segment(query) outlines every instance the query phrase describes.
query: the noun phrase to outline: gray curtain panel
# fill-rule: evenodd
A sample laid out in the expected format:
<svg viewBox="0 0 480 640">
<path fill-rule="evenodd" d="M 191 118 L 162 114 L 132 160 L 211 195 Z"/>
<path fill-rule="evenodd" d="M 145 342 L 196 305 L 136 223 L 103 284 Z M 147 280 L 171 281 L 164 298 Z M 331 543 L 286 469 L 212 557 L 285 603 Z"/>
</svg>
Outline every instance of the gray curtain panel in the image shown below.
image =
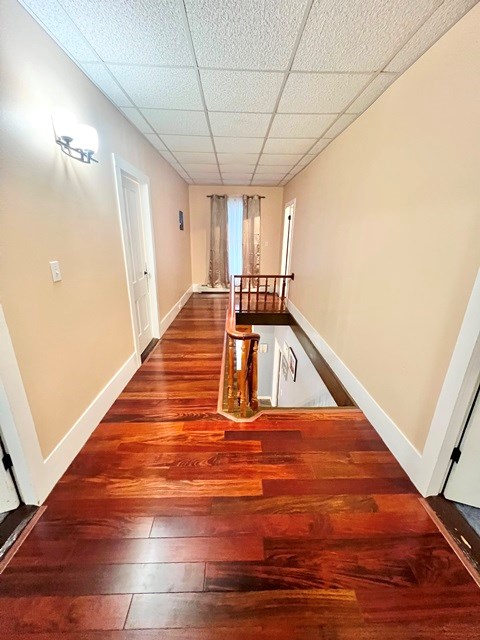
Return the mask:
<svg viewBox="0 0 480 640">
<path fill-rule="evenodd" d="M 243 263 L 243 273 L 247 275 L 256 275 L 260 273 L 260 205 L 261 201 L 259 195 L 249 196 L 243 195 L 243 238 L 242 255 Z"/>
<path fill-rule="evenodd" d="M 227 224 L 227 196 L 212 195 L 211 200 L 211 222 L 210 245 L 209 273 L 208 286 L 216 288 L 225 288 L 229 286 L 228 277 L 228 247 Z"/>
</svg>

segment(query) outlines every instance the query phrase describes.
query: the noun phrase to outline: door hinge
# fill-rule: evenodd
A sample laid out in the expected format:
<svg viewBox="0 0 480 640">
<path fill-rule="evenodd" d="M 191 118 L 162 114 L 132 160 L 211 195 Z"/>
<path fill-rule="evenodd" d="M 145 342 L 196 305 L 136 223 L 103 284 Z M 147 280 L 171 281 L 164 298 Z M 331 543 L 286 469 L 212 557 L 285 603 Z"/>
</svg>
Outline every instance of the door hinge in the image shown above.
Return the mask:
<svg viewBox="0 0 480 640">
<path fill-rule="evenodd" d="M 11 457 L 7 452 L 2 458 L 2 462 L 5 470 L 8 471 L 13 468 L 13 462 Z"/>
<path fill-rule="evenodd" d="M 451 455 L 451 459 L 454 463 L 458 463 L 462 453 L 459 447 L 458 446 L 454 448 Z"/>
</svg>

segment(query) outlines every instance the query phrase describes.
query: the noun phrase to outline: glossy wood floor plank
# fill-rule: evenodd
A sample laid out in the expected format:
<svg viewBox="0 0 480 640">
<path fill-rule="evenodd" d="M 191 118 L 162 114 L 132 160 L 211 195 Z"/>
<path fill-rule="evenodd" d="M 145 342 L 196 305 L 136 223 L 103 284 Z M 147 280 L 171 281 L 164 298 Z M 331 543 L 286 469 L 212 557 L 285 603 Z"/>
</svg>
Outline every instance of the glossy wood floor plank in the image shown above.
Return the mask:
<svg viewBox="0 0 480 640">
<path fill-rule="evenodd" d="M 410 481 L 359 409 L 285 411 L 259 417 L 254 423 L 235 423 L 216 413 L 227 301 L 225 295 L 195 295 L 190 299 L 49 496 L 45 512 L 0 578 L 0 640 L 337 640 L 471 640 L 480 638 L 480 591 L 426 513 Z"/>
<path fill-rule="evenodd" d="M 236 625 L 252 625 L 253 622 L 267 624 L 271 622 L 292 624 L 318 625 L 333 622 L 337 625 L 359 623 L 362 619 L 355 596 L 352 591 L 338 590 L 315 590 L 284 590 L 280 592 L 258 591 L 245 593 L 191 594 L 151 594 L 134 596 L 126 623 L 126 628 L 168 628 L 210 626 L 223 626 L 234 621 Z"/>
</svg>

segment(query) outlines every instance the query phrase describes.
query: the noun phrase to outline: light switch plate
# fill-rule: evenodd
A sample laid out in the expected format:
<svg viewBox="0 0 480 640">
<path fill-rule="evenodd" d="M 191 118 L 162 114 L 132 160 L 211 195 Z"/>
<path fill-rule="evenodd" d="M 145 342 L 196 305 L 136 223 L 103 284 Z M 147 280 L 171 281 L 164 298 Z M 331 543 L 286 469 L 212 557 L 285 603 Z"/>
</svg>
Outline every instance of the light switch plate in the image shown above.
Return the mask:
<svg viewBox="0 0 480 640">
<path fill-rule="evenodd" d="M 263 353 L 267 353 L 268 351 L 268 344 L 266 343 L 260 343 L 259 348 L 259 352 Z"/>
<path fill-rule="evenodd" d="M 49 263 L 51 271 L 53 282 L 58 282 L 62 280 L 62 279 L 59 262 L 57 261 L 50 261 Z"/>
</svg>

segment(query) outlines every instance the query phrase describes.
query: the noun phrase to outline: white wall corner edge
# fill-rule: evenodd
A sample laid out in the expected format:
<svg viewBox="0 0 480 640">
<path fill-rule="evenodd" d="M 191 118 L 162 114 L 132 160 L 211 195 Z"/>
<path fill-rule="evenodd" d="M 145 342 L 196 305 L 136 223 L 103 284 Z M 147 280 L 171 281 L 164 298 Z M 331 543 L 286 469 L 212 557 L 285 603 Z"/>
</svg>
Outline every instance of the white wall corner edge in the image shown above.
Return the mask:
<svg viewBox="0 0 480 640">
<path fill-rule="evenodd" d="M 422 455 L 406 437 L 394 422 L 369 393 L 346 365 L 293 303 L 289 300 L 287 304 L 291 314 L 313 343 L 358 405 L 416 487 L 422 493 L 423 488 Z"/>
</svg>

